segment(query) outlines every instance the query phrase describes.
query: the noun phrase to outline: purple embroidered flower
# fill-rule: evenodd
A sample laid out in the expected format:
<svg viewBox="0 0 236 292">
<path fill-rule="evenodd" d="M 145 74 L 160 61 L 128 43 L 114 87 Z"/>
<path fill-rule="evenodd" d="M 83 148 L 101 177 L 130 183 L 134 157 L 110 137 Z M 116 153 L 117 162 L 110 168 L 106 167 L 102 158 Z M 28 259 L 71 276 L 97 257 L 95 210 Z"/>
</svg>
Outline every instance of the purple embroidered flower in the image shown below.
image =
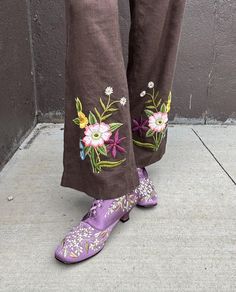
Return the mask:
<svg viewBox="0 0 236 292">
<path fill-rule="evenodd" d="M 146 120 L 148 119 L 144 120 L 141 115 L 141 117 L 137 120 L 133 119 L 133 124 L 132 131 L 134 132 L 138 132 L 140 137 L 143 137 L 143 134 L 146 133 L 147 130 L 149 130 L 148 124 L 148 120 Z"/>
<path fill-rule="evenodd" d="M 122 141 L 127 138 L 125 137 L 120 138 L 119 135 L 119 130 L 117 130 L 114 135 L 114 137 L 113 139 L 109 139 L 107 142 L 108 146 L 107 147 L 108 152 L 111 152 L 112 157 L 115 158 L 117 154 L 117 151 L 121 153 L 125 153 L 126 152 L 124 148 L 120 146 L 121 141 Z"/>
</svg>

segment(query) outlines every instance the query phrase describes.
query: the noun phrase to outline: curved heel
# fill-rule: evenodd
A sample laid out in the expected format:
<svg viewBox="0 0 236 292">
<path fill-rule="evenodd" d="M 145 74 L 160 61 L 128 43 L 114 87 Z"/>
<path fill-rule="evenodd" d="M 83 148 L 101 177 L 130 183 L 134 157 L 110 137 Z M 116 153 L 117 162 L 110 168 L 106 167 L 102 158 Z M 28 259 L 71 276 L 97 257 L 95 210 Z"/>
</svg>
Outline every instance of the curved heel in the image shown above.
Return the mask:
<svg viewBox="0 0 236 292">
<path fill-rule="evenodd" d="M 129 212 L 127 213 L 120 218 L 120 221 L 123 223 L 127 222 L 129 219 Z"/>
</svg>

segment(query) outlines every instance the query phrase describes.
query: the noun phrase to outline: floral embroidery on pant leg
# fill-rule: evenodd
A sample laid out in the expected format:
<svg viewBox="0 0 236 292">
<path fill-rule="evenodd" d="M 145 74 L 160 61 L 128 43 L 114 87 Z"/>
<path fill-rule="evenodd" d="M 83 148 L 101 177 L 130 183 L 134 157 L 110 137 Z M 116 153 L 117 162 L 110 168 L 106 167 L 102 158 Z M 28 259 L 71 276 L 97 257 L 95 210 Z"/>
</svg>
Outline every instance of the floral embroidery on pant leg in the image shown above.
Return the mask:
<svg viewBox="0 0 236 292">
<path fill-rule="evenodd" d="M 171 101 L 171 91 L 169 94 L 167 102 L 163 101 L 159 95 L 159 91 L 155 90 L 155 84 L 151 80 L 148 84 L 148 91 L 143 91 L 139 94 L 141 98 L 148 98 L 145 102 L 145 107 L 144 112 L 146 116 L 145 120 L 142 116 L 137 119 L 133 119 L 133 124 L 132 131 L 137 133 L 142 140 L 133 139 L 134 144 L 138 146 L 150 149 L 154 151 L 158 150 L 162 141 L 165 137 L 167 129 L 168 123 L 168 112 L 170 111 Z M 144 138 L 150 138 L 152 142 L 144 142 Z"/>
<path fill-rule="evenodd" d="M 78 116 L 72 121 L 82 129 L 84 129 L 84 137 L 80 141 L 80 156 L 82 160 L 85 160 L 88 156 L 94 173 L 99 173 L 105 168 L 112 168 L 120 165 L 127 159 L 125 158 L 118 160 L 103 160 L 103 156 L 104 157 L 108 158 L 109 153 L 111 153 L 111 158 L 115 158 L 118 152 L 122 154 L 126 152 L 124 148 L 121 146 L 121 142 L 127 137 L 119 137 L 119 128 L 123 126 L 123 123 L 116 122 L 108 123 L 107 121 L 113 114 L 120 109 L 115 105 L 119 104 L 125 106 L 127 102 L 126 97 L 122 97 L 118 100 L 111 100 L 111 96 L 113 93 L 113 88 L 109 86 L 105 89 L 105 93 L 107 100 L 100 98 L 99 103 L 100 110 L 98 107 L 94 107 L 94 111 L 90 111 L 87 117 L 83 110 L 83 106 L 81 101 L 79 97 L 76 98 L 76 107 Z"/>
</svg>

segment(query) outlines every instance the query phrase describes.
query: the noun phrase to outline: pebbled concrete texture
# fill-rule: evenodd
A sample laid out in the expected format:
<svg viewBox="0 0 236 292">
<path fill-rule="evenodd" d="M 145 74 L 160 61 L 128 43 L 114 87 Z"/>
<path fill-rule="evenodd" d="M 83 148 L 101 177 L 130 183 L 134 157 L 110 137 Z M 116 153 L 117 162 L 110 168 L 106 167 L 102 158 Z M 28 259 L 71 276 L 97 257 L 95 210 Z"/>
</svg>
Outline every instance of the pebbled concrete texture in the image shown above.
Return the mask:
<svg viewBox="0 0 236 292">
<path fill-rule="evenodd" d="M 63 124 L 39 124 L 8 163 L 0 174 L 0 291 L 121 291 L 182 291 L 232 292 L 236 291 L 236 214 L 235 210 L 236 204 L 236 169 L 235 160 L 236 126 L 194 126 L 171 125 L 169 129 L 167 152 L 162 160 L 148 168 L 151 177 L 159 192 L 160 202 L 158 207 L 146 210 L 137 208 L 132 211 L 130 220 L 124 224 L 120 223 L 114 230 L 103 251 L 95 257 L 78 265 L 66 266 L 56 261 L 53 257 L 54 248 L 72 226 L 76 225 L 90 206 L 91 198 L 72 189 L 60 187 L 60 181 L 62 169 L 62 152 Z M 13 200 L 8 201 L 8 196 L 13 196 Z"/>
</svg>

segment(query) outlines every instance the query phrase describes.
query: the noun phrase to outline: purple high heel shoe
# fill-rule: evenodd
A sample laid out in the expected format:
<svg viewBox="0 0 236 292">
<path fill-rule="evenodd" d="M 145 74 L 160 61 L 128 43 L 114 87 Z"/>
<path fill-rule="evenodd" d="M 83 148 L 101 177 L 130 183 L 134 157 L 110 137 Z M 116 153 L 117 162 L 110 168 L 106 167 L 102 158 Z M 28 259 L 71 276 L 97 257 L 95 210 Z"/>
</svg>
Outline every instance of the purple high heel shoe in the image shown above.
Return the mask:
<svg viewBox="0 0 236 292">
<path fill-rule="evenodd" d="M 138 198 L 137 206 L 149 208 L 147 207 L 153 207 L 157 205 L 158 203 L 158 196 L 153 184 L 151 180 L 149 179 L 148 174 L 145 168 L 137 168 L 140 183 L 139 186 L 135 189 L 134 193 L 136 193 L 137 194 L 139 199 Z"/>
<path fill-rule="evenodd" d="M 127 195 L 115 199 L 107 200 L 94 200 L 92 206 L 87 214 L 82 219 L 79 225 L 75 227 L 69 232 L 55 251 L 55 257 L 60 261 L 67 264 L 77 263 L 87 259 L 95 255 L 102 250 L 113 229 L 119 221 L 126 222 L 129 218 L 129 214 L 133 207 L 137 204 L 138 198 L 137 194 L 133 192 Z"/>
</svg>

